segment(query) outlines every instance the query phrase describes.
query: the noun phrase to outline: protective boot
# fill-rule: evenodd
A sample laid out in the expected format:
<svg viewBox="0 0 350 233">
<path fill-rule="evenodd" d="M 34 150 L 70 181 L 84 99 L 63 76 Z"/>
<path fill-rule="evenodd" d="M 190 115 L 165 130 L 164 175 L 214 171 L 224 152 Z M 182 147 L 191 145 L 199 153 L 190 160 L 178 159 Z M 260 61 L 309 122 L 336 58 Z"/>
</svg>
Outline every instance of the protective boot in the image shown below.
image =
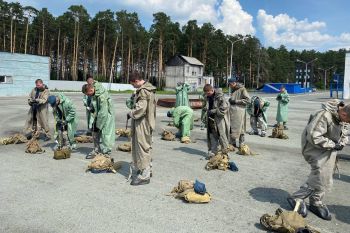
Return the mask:
<svg viewBox="0 0 350 233">
<path fill-rule="evenodd" d="M 87 159 L 91 159 L 95 158 L 98 153 L 98 150 L 95 149 L 89 153 L 85 158 Z"/>
<path fill-rule="evenodd" d="M 51 136 L 50 132 L 45 132 L 44 142 L 45 141 L 50 141 L 51 140 Z"/>
<path fill-rule="evenodd" d="M 266 131 L 265 130 L 261 130 L 261 132 L 259 132 L 259 136 L 264 137 L 266 137 Z"/>
<path fill-rule="evenodd" d="M 325 220 L 329 221 L 333 218 L 332 217 L 330 213 L 329 210 L 326 205 L 323 204 L 319 205 L 311 205 L 310 203 L 309 209 L 310 211 L 319 217 Z"/>
<path fill-rule="evenodd" d="M 130 184 L 134 186 L 149 184 L 150 182 L 151 167 L 150 166 L 138 172 L 138 174 L 135 178 L 134 176 Z"/>
<path fill-rule="evenodd" d="M 308 214 L 306 205 L 304 201 L 303 200 L 300 204 L 300 206 L 298 210 L 298 212 L 301 216 L 305 218 L 307 215 Z M 288 197 L 287 200 L 292 209 L 294 209 L 296 204 L 295 198 L 294 200 L 292 197 Z"/>
<path fill-rule="evenodd" d="M 241 147 L 245 142 L 245 135 L 243 134 L 242 133 L 239 137 L 239 147 Z"/>
</svg>

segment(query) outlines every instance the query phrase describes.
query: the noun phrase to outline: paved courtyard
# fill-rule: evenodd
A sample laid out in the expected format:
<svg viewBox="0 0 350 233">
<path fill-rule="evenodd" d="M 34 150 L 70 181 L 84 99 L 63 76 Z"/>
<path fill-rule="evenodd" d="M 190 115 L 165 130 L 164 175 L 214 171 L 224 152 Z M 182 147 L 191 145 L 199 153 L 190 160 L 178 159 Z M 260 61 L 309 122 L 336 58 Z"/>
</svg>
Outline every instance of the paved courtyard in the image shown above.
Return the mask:
<svg viewBox="0 0 350 233">
<path fill-rule="evenodd" d="M 89 161 L 84 158 L 92 148 L 92 144 L 78 144 L 78 149 L 70 159 L 57 161 L 53 159 L 53 142 L 41 142 L 47 152 L 43 154 L 29 155 L 24 153 L 25 144 L 17 145 L 0 146 L 0 232 L 52 233 L 65 232 L 85 233 L 90 232 L 236 232 L 252 233 L 265 232 L 260 226 L 259 219 L 264 213 L 273 213 L 279 207 L 290 210 L 286 198 L 289 193 L 295 191 L 305 180 L 309 172 L 309 167 L 302 157 L 300 147 L 300 135 L 308 119 L 310 113 L 320 108 L 320 103 L 327 100 L 326 94 L 319 93 L 309 95 L 291 96 L 290 106 L 288 140 L 273 139 L 246 135 L 246 140 L 251 149 L 260 155 L 246 157 L 231 153 L 231 160 L 235 162 L 239 168 L 239 172 L 207 171 L 203 168 L 207 162 L 204 158 L 207 152 L 205 131 L 201 130 L 197 121 L 192 136 L 197 142 L 187 145 L 182 144 L 178 141 L 172 142 L 162 141 L 159 136 L 163 128 L 176 132 L 175 128 L 167 126 L 166 108 L 158 107 L 157 112 L 157 129 L 154 135 L 153 177 L 149 185 L 138 187 L 130 186 L 126 181 L 131 157 L 129 153 L 114 151 L 112 156 L 118 161 L 123 161 L 123 168 L 116 174 L 98 174 L 84 173 Z M 336 176 L 332 193 L 327 194 L 325 201 L 332 213 L 334 219 L 330 222 L 321 220 L 311 213 L 307 216 L 307 221 L 324 233 L 343 233 L 350 232 L 350 161 L 346 159 L 350 152 L 350 148 L 346 147 L 340 154 L 344 159 L 340 161 L 340 178 Z M 2 97 L 0 101 L 0 138 L 22 130 L 28 110 L 25 97 Z M 209 204 L 189 204 L 165 195 L 182 179 L 197 179 L 205 183 L 213 198 Z M 125 128 L 126 114 L 125 100 L 129 96 L 124 94 L 112 95 L 116 111 L 116 128 Z M 76 106 L 79 118 L 78 132 L 84 132 L 86 126 L 81 94 L 66 94 L 71 97 Z M 277 103 L 272 95 L 263 95 L 271 101 L 271 106 L 268 110 L 269 125 L 274 124 Z M 126 138 L 117 138 L 116 145 L 121 144 Z M 195 111 L 196 118 L 200 116 L 200 111 Z M 50 114 L 50 124 L 54 120 Z M 269 128 L 268 135 L 272 134 Z"/>
</svg>

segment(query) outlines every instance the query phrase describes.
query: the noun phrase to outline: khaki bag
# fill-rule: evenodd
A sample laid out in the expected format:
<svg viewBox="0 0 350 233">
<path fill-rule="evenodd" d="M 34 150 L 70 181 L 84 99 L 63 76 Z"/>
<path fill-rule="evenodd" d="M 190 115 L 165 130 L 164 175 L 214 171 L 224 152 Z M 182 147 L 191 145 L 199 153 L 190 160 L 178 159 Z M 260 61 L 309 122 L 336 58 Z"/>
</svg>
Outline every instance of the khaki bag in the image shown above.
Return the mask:
<svg viewBox="0 0 350 233">
<path fill-rule="evenodd" d="M 245 156 L 253 155 L 257 155 L 257 153 L 253 153 L 250 149 L 247 144 L 242 144 L 244 145 L 241 145 L 237 153 L 237 154 L 242 155 L 247 155 Z"/>
<path fill-rule="evenodd" d="M 36 138 L 32 138 L 34 139 L 29 140 L 27 144 L 27 147 L 25 151 L 27 153 L 35 154 L 37 153 L 41 154 L 39 153 L 44 153 L 45 151 L 40 145 L 37 139 Z"/>
<path fill-rule="evenodd" d="M 176 137 L 171 131 L 164 130 L 162 134 L 162 139 L 168 141 L 174 141 Z"/>
<path fill-rule="evenodd" d="M 171 192 L 172 193 L 180 193 L 184 192 L 184 191 L 189 189 L 193 189 L 194 185 L 194 181 L 190 180 L 181 180 L 177 183 L 179 184 L 175 187 L 173 189 Z"/>
<path fill-rule="evenodd" d="M 266 229 L 270 231 L 274 231 L 282 233 L 296 233 L 298 229 L 302 228 L 306 228 L 312 232 L 313 233 L 320 233 L 320 232 L 307 225 L 306 220 L 299 214 L 295 211 L 283 211 L 282 209 L 278 208 L 275 213 L 275 215 L 264 214 L 260 219 L 260 221 L 261 225 L 265 227 Z"/>
<path fill-rule="evenodd" d="M 206 170 L 210 170 L 217 169 L 225 171 L 229 168 L 229 162 L 228 155 L 224 153 L 220 152 L 219 152 L 211 158 L 210 159 L 206 165 L 205 168 Z"/>
<path fill-rule="evenodd" d="M 211 201 L 211 196 L 210 194 L 206 192 L 204 195 L 199 194 L 195 193 L 197 192 L 191 191 L 184 195 L 184 199 L 190 203 L 207 203 Z"/>
<path fill-rule="evenodd" d="M 268 137 L 273 138 L 286 139 L 290 138 L 284 133 L 283 128 L 284 128 L 283 125 L 278 125 L 280 126 L 275 126 L 277 127 L 273 128 L 272 133 L 272 135 Z"/>
<path fill-rule="evenodd" d="M 130 142 L 126 142 L 126 143 L 119 145 L 118 145 L 117 149 L 124 152 L 130 152 L 131 150 L 131 144 Z"/>
<path fill-rule="evenodd" d="M 59 160 L 64 159 L 70 158 L 71 154 L 71 152 L 70 148 L 64 147 L 65 148 L 55 150 L 54 153 L 53 159 Z"/>
<path fill-rule="evenodd" d="M 93 137 L 91 136 L 81 135 L 76 137 L 75 136 L 75 141 L 78 143 L 93 143 Z"/>
<path fill-rule="evenodd" d="M 129 129 L 125 129 L 119 128 L 121 129 L 116 129 L 116 134 L 120 136 L 121 137 L 131 137 L 131 130 Z"/>
<path fill-rule="evenodd" d="M 116 173 L 116 172 L 120 167 L 121 169 L 122 162 L 120 162 L 114 163 L 114 159 L 109 156 L 101 154 L 99 154 L 95 156 L 95 157 L 92 161 L 88 166 L 88 169 L 87 167 L 86 172 L 90 171 L 93 173 L 111 172 Z"/>
<path fill-rule="evenodd" d="M 27 138 L 22 134 L 15 134 L 12 136 L 8 137 L 0 138 L 0 145 L 17 144 L 24 143 L 28 142 Z"/>
</svg>

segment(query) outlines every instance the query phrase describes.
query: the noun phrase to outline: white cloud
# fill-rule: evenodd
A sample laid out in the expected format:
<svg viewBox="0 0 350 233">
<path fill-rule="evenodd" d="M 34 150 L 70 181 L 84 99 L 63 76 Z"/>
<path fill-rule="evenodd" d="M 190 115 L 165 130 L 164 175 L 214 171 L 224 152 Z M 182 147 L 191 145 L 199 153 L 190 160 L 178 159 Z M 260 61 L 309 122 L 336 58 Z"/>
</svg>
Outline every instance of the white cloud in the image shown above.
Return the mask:
<svg viewBox="0 0 350 233">
<path fill-rule="evenodd" d="M 236 0 L 223 0 L 222 4 L 218 7 L 219 18 L 223 18 L 215 25 L 219 28 L 222 29 L 225 33 L 233 35 L 236 34 L 240 34 L 245 35 L 249 34 L 251 35 L 255 34 L 255 29 L 252 24 L 253 20 L 253 16 L 252 16 L 242 9 L 240 3 Z"/>
<path fill-rule="evenodd" d="M 315 49 L 319 50 L 323 48 L 341 48 L 350 46 L 350 33 L 344 33 L 339 36 L 333 36 L 323 32 L 327 27 L 326 23 L 321 21 L 309 22 L 308 19 L 298 20 L 286 14 L 280 14 L 276 16 L 270 15 L 265 12 L 265 10 L 259 9 L 257 17 L 258 23 L 264 36 L 266 46 L 278 47 L 283 44 L 289 48 L 300 49 Z"/>
<path fill-rule="evenodd" d="M 243 10 L 238 0 L 225 0 L 221 1 L 215 0 L 145 0 L 141 1 L 137 0 L 127 0 L 122 4 L 129 6 L 136 7 L 141 11 L 150 15 L 155 12 L 162 11 L 171 16 L 173 20 L 178 21 L 183 24 L 192 19 L 196 19 L 199 24 L 210 22 L 216 27 L 222 29 L 225 33 L 234 35 L 235 34 L 255 34 L 255 29 L 252 24 L 253 20 L 253 16 L 252 16 Z"/>
</svg>

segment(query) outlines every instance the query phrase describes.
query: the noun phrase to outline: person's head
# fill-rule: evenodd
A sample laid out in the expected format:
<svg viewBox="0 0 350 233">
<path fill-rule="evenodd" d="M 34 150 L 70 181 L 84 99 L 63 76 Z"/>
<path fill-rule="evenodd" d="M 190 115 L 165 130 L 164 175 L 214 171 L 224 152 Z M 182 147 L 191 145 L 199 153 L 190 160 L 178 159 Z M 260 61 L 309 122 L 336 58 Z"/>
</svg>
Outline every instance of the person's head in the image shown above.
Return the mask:
<svg viewBox="0 0 350 233">
<path fill-rule="evenodd" d="M 343 102 L 339 104 L 338 109 L 338 114 L 341 122 L 343 122 L 350 123 L 350 104 L 346 105 Z"/>
<path fill-rule="evenodd" d="M 131 85 L 135 88 L 138 88 L 142 86 L 145 82 L 142 77 L 140 73 L 136 72 L 132 72 L 129 77 L 129 81 Z"/>
<path fill-rule="evenodd" d="M 93 96 L 95 93 L 95 89 L 93 85 L 91 84 L 84 84 L 82 88 L 82 93 L 83 93 L 88 96 Z"/>
<path fill-rule="evenodd" d="M 52 95 L 48 97 L 48 103 L 50 104 L 52 108 L 55 108 L 60 102 L 60 100 L 58 96 L 57 96 Z"/>
<path fill-rule="evenodd" d="M 36 88 L 39 89 L 44 89 L 44 85 L 42 79 L 37 79 L 35 82 Z"/>
<path fill-rule="evenodd" d="M 87 76 L 86 80 L 87 84 L 93 84 L 94 80 L 92 75 L 87 75 Z"/>
<path fill-rule="evenodd" d="M 286 89 L 285 88 L 284 86 L 281 86 L 280 91 L 280 93 L 284 93 Z"/>
<path fill-rule="evenodd" d="M 233 77 L 234 78 L 230 78 L 228 81 L 228 83 L 231 89 L 232 88 L 233 89 L 237 87 L 237 79 Z"/>
<path fill-rule="evenodd" d="M 203 91 L 207 97 L 209 97 L 213 95 L 214 93 L 214 88 L 210 85 L 212 84 L 207 84 L 203 87 Z"/>
</svg>

